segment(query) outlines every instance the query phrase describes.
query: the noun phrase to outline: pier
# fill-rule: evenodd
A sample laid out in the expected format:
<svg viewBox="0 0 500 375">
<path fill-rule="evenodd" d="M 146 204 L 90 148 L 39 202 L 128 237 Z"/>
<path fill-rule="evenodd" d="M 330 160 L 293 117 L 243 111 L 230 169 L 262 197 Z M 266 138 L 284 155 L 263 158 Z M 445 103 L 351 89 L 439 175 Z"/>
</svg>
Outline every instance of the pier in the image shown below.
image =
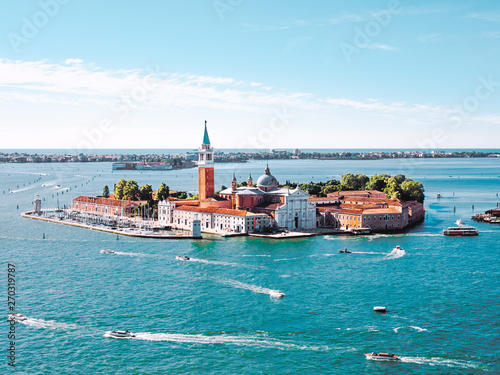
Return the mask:
<svg viewBox="0 0 500 375">
<path fill-rule="evenodd" d="M 194 236 L 180 232 L 171 232 L 163 233 L 159 231 L 146 230 L 142 230 L 139 228 L 123 228 L 109 227 L 103 224 L 89 224 L 78 222 L 72 219 L 61 217 L 56 218 L 43 216 L 37 214 L 33 212 L 25 212 L 21 214 L 22 217 L 32 219 L 77 227 L 125 236 L 145 238 L 164 239 L 203 239 L 203 236 Z"/>
</svg>

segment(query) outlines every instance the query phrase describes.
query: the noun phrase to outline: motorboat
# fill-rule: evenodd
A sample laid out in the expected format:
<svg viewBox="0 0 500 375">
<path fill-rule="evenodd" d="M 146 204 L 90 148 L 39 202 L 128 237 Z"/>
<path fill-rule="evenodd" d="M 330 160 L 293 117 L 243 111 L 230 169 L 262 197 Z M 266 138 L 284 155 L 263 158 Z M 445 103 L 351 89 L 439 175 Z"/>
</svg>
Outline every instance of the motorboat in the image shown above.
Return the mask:
<svg viewBox="0 0 500 375">
<path fill-rule="evenodd" d="M 373 309 L 375 312 L 384 313 L 387 311 L 385 306 L 375 306 Z"/>
<path fill-rule="evenodd" d="M 437 198 L 441 198 L 441 194 L 439 192 L 437 195 Z"/>
<path fill-rule="evenodd" d="M 100 253 L 105 254 L 116 254 L 116 252 L 112 250 L 106 249 L 102 249 L 100 252 Z"/>
<path fill-rule="evenodd" d="M 397 245 L 396 248 L 396 250 L 401 250 L 401 249 L 400 245 Z"/>
<path fill-rule="evenodd" d="M 460 220 L 457 220 L 455 224 L 458 226 L 463 226 L 464 224 L 462 220 L 463 219 L 458 219 Z"/>
<path fill-rule="evenodd" d="M 285 295 L 282 291 L 278 290 L 271 290 L 269 293 L 271 297 L 281 298 L 285 296 Z"/>
<path fill-rule="evenodd" d="M 373 360 L 392 361 L 399 361 L 400 359 L 399 357 L 394 354 L 390 353 L 379 353 L 373 352 L 371 353 L 365 353 L 366 359 Z"/>
<path fill-rule="evenodd" d="M 477 236 L 479 233 L 476 228 L 468 226 L 462 225 L 463 226 L 450 227 L 446 229 L 443 231 L 443 235 L 448 236 Z"/>
<path fill-rule="evenodd" d="M 114 330 L 112 331 L 106 332 L 107 335 L 111 337 L 117 338 L 119 339 L 130 338 L 137 337 L 133 333 L 127 330 L 126 331 Z"/>
<path fill-rule="evenodd" d="M 351 253 L 353 252 L 349 251 L 346 247 L 344 250 L 339 250 L 339 253 Z"/>
<path fill-rule="evenodd" d="M 17 313 L 8 313 L 9 317 L 8 320 L 13 321 L 13 320 L 18 321 L 23 321 L 27 320 L 27 317 L 21 314 Z"/>
<path fill-rule="evenodd" d="M 188 261 L 190 260 L 190 257 L 182 255 L 178 255 L 180 256 L 176 256 L 176 258 L 177 260 Z"/>
</svg>

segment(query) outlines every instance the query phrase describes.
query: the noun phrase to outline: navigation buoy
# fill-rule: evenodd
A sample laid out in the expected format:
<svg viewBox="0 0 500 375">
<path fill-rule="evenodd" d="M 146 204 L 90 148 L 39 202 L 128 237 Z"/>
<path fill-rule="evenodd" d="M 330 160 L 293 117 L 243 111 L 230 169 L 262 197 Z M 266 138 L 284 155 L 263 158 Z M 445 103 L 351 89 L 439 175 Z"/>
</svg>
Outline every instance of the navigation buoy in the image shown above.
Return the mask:
<svg viewBox="0 0 500 375">
<path fill-rule="evenodd" d="M 43 233 L 43 239 L 46 239 L 45 233 Z"/>
</svg>

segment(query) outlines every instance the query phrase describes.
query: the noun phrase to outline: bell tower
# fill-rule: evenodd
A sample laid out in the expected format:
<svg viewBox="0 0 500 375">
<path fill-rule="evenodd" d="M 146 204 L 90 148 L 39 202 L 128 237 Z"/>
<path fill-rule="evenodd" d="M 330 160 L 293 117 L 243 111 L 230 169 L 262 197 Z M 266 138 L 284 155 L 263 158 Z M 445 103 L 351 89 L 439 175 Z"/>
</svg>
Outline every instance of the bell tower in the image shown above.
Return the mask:
<svg viewBox="0 0 500 375">
<path fill-rule="evenodd" d="M 203 142 L 201 146 L 198 151 L 198 166 L 199 188 L 199 199 L 204 200 L 214 196 L 214 166 L 213 149 L 211 146 L 208 134 L 207 127 L 207 121 L 205 121 L 205 126 L 204 133 Z"/>
</svg>

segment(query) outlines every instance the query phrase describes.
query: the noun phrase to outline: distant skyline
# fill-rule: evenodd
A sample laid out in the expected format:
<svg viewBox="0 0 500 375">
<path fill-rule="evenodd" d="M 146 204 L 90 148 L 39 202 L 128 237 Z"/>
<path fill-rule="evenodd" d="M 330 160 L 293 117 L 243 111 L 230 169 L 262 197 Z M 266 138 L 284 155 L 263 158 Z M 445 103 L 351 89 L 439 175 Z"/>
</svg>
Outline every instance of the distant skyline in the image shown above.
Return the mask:
<svg viewBox="0 0 500 375">
<path fill-rule="evenodd" d="M 0 3 L 0 122 L 2 126 L 0 149 L 66 149 L 70 150 L 143 148 L 162 149 L 196 148 L 202 141 L 204 120 L 208 121 L 210 138 L 215 149 L 241 148 L 428 149 L 497 148 L 500 137 L 500 3 L 485 1 L 341 1 L 285 1 L 241 0 L 109 2 L 62 0 L 38 0 Z"/>
</svg>

